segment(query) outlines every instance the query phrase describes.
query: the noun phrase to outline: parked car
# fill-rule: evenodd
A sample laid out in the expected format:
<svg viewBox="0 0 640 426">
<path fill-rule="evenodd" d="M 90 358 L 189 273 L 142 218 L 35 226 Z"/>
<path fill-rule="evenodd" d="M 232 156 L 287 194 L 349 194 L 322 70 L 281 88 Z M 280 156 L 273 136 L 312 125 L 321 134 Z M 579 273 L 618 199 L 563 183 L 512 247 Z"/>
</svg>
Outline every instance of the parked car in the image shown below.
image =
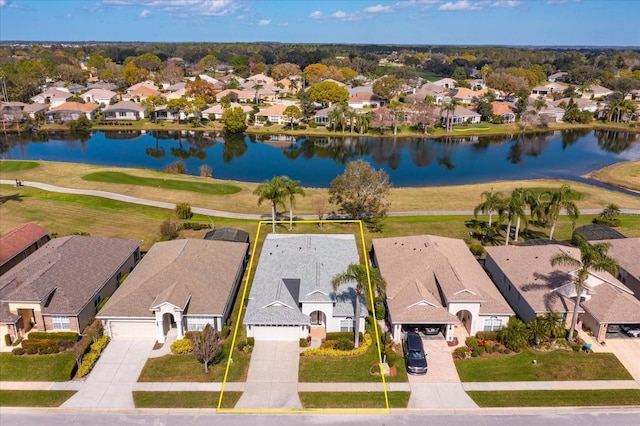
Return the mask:
<svg viewBox="0 0 640 426">
<path fill-rule="evenodd" d="M 422 331 L 426 335 L 436 335 L 440 333 L 441 329 L 441 327 L 439 326 L 425 326 Z"/>
<path fill-rule="evenodd" d="M 640 328 L 635 328 L 637 329 L 629 329 L 631 330 L 627 331 L 627 335 L 631 337 L 636 337 L 636 338 L 640 337 Z"/>
<path fill-rule="evenodd" d="M 614 334 L 619 332 L 621 330 L 621 326 L 616 324 L 608 324 L 607 328 L 606 333 L 610 333 Z"/>
<path fill-rule="evenodd" d="M 634 327 L 632 327 L 628 325 L 621 325 L 620 327 L 623 332 L 626 333 L 633 328 Z"/>
<path fill-rule="evenodd" d="M 428 366 L 422 342 L 422 340 L 418 334 L 414 332 L 408 332 L 403 342 L 403 346 L 406 369 L 409 374 L 422 375 L 427 373 Z"/>
</svg>

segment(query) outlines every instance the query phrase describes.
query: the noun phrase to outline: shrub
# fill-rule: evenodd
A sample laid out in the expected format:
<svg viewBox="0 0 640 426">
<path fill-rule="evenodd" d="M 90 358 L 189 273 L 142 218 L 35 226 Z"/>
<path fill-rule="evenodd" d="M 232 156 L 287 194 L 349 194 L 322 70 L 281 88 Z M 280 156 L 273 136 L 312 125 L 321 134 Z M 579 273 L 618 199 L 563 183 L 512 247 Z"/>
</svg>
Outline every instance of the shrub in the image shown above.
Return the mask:
<svg viewBox="0 0 640 426">
<path fill-rule="evenodd" d="M 327 333 L 326 334 L 326 340 L 336 340 L 336 341 L 342 338 L 346 338 L 353 342 L 354 340 L 354 333 L 352 332 L 329 332 Z M 363 338 L 363 337 L 362 333 L 360 333 L 359 337 L 361 342 Z"/>
<path fill-rule="evenodd" d="M 377 320 L 381 320 L 385 319 L 386 314 L 386 310 L 383 304 L 377 304 L 375 307 L 375 316 Z"/>
<path fill-rule="evenodd" d="M 383 334 L 382 339 L 383 345 L 388 345 L 392 343 L 392 337 L 391 333 L 387 331 Z"/>
<path fill-rule="evenodd" d="M 470 336 L 466 338 L 465 343 L 469 348 L 473 349 L 477 348 L 479 344 L 478 340 L 474 337 L 472 336 Z"/>
<path fill-rule="evenodd" d="M 461 359 L 465 358 L 470 354 L 470 350 L 467 346 L 461 346 L 454 349 L 454 356 Z"/>
<path fill-rule="evenodd" d="M 165 172 L 175 174 L 185 174 L 186 172 L 186 166 L 184 162 L 180 161 L 176 161 L 176 162 L 170 164 L 166 166 L 165 167 Z"/>
<path fill-rule="evenodd" d="M 222 338 L 226 338 L 230 335 L 231 331 L 231 327 L 229 326 L 224 326 L 221 331 L 221 334 Z"/>
<path fill-rule="evenodd" d="M 321 347 L 323 349 L 334 349 L 337 343 L 337 341 L 335 340 L 324 340 L 326 341 L 322 342 Z"/>
<path fill-rule="evenodd" d="M 397 359 L 398 356 L 394 350 L 390 348 L 386 348 L 384 353 L 385 353 L 387 364 L 391 367 L 395 366 Z"/>
<path fill-rule="evenodd" d="M 95 352 L 90 352 L 83 357 L 81 365 L 77 372 L 78 377 L 82 377 L 86 376 L 90 372 L 97 361 L 99 357 L 99 354 Z"/>
<path fill-rule="evenodd" d="M 485 345 L 484 350 L 489 354 L 495 353 L 494 352 L 494 347 L 491 345 Z"/>
<path fill-rule="evenodd" d="M 5 345 L 7 346 L 11 346 L 12 344 L 12 342 L 11 335 L 7 333 L 4 337 L 5 341 Z"/>
<path fill-rule="evenodd" d="M 307 128 L 307 126 L 303 124 L 300 124 L 298 127 L 299 130 L 306 130 Z"/>
<path fill-rule="evenodd" d="M 190 219 L 193 215 L 189 203 L 178 203 L 175 208 L 176 217 L 183 220 Z"/>
<path fill-rule="evenodd" d="M 12 354 L 16 355 L 17 356 L 23 355 L 25 352 L 23 348 L 19 347 L 12 349 Z"/>
<path fill-rule="evenodd" d="M 347 351 L 351 350 L 354 348 L 354 344 L 351 340 L 344 338 L 342 338 L 337 341 L 335 348 L 336 350 Z"/>
<path fill-rule="evenodd" d="M 340 351 L 335 349 L 329 348 L 318 348 L 308 349 L 302 352 L 301 356 L 322 356 L 337 357 L 354 356 L 358 356 L 363 354 L 367 352 L 372 343 L 372 339 L 370 334 L 366 333 L 362 342 L 359 348 L 355 348 L 349 351 Z"/>
<path fill-rule="evenodd" d="M 74 342 L 78 341 L 80 336 L 74 332 L 30 332 L 28 338 L 30 340 L 69 340 Z"/>
<path fill-rule="evenodd" d="M 481 352 L 480 349 L 482 348 L 478 347 L 475 347 L 471 352 L 471 356 L 475 358 L 476 357 L 480 356 Z"/>
<path fill-rule="evenodd" d="M 27 340 L 23 340 L 22 345 L 23 348 L 27 354 L 49 354 L 58 353 L 60 348 L 60 341 L 55 339 L 39 339 L 33 340 L 29 339 Z"/>
<path fill-rule="evenodd" d="M 300 338 L 299 343 L 300 348 L 307 347 L 309 346 L 309 344 L 308 340 L 304 338 Z"/>
<path fill-rule="evenodd" d="M 483 245 L 478 243 L 473 243 L 475 244 L 471 244 L 469 248 L 472 254 L 477 258 L 479 258 L 484 255 L 485 251 L 485 249 Z"/>
<path fill-rule="evenodd" d="M 476 333 L 476 338 L 480 340 L 484 340 L 493 341 L 497 340 L 497 331 L 480 331 Z"/>
<path fill-rule="evenodd" d="M 107 345 L 109 341 L 109 336 L 103 335 L 105 336 L 100 337 L 96 342 L 91 345 L 91 350 L 100 354 L 104 349 Z"/>
<path fill-rule="evenodd" d="M 95 320 L 94 322 L 85 328 L 84 333 L 86 335 L 93 341 L 96 341 L 103 333 L 103 328 L 102 324 L 100 320 Z"/>
<path fill-rule="evenodd" d="M 200 168 L 200 177 L 208 177 L 208 178 L 212 177 L 212 169 L 210 166 L 206 165 L 202 165 Z"/>
<path fill-rule="evenodd" d="M 167 219 L 161 223 L 160 230 L 161 235 L 171 240 L 176 239 L 179 235 L 179 224 L 176 220 Z"/>
<path fill-rule="evenodd" d="M 170 349 L 172 353 L 177 354 L 184 354 L 191 353 L 192 349 L 191 340 L 187 338 L 181 338 L 183 339 L 178 339 L 171 344 Z"/>
<path fill-rule="evenodd" d="M 251 337 L 248 337 L 247 340 L 247 344 L 252 347 L 255 346 L 255 338 Z"/>
<path fill-rule="evenodd" d="M 511 349 L 507 348 L 505 348 L 503 352 L 505 354 L 510 354 L 512 352 Z"/>
<path fill-rule="evenodd" d="M 318 124 L 314 121 L 310 121 L 309 123 L 309 127 L 313 129 L 317 128 L 318 126 Z"/>
</svg>

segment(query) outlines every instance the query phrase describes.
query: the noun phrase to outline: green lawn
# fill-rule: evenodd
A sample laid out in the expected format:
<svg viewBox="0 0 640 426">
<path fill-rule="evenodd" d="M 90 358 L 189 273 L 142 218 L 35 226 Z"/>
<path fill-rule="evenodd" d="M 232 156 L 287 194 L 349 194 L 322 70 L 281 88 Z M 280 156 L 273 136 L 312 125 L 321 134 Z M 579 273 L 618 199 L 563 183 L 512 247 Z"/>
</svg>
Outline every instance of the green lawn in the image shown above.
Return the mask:
<svg viewBox="0 0 640 426">
<path fill-rule="evenodd" d="M 565 391 L 559 390 L 527 391 L 468 391 L 467 394 L 481 407 L 548 407 L 571 406 L 615 406 L 640 405 L 640 389 L 607 389 L 605 390 L 569 390 Z"/>
<path fill-rule="evenodd" d="M 191 391 L 187 392 L 179 391 L 132 391 L 134 402 L 136 408 L 217 408 L 220 396 L 220 392 Z M 233 408 L 241 396 L 242 392 L 225 391 L 221 406 L 223 408 Z"/>
<path fill-rule="evenodd" d="M 300 392 L 299 395 L 303 408 L 307 409 L 330 408 L 367 408 L 386 409 L 384 392 Z M 410 396 L 410 392 L 400 391 L 388 392 L 389 408 L 407 408 Z"/>
<path fill-rule="evenodd" d="M 548 352 L 535 352 L 531 350 L 526 350 L 520 354 L 504 356 L 488 356 L 454 361 L 462 382 L 543 381 L 609 380 L 632 380 L 633 378 L 616 357 L 610 353 L 589 353 L 560 350 Z M 533 364 L 532 360 L 536 360 L 536 364 Z"/>
<path fill-rule="evenodd" d="M 106 171 L 87 174 L 82 177 L 83 180 L 95 182 L 102 182 L 122 184 L 143 186 L 173 190 L 181 190 L 213 195 L 226 195 L 240 192 L 242 188 L 229 184 L 224 184 L 205 182 L 195 182 L 172 179 L 148 178 L 136 176 L 120 172 L 112 172 Z"/>
<path fill-rule="evenodd" d="M 76 367 L 76 361 L 71 353 L 64 353 L 45 355 L 27 355 L 17 356 L 10 353 L 0 353 L 0 381 L 67 381 L 71 379 Z"/>
<path fill-rule="evenodd" d="M 76 393 L 76 391 L 57 391 L 35 390 L 0 390 L 0 406 L 5 407 L 58 407 Z"/>
<path fill-rule="evenodd" d="M 382 382 L 381 376 L 371 374 L 370 372 L 378 360 L 378 355 L 374 345 L 373 345 L 365 354 L 360 356 L 339 358 L 335 357 L 301 357 L 299 367 L 299 382 Z M 407 375 L 402 356 L 398 356 L 396 364 L 397 370 L 397 375 L 392 377 L 385 377 L 386 382 L 407 382 Z"/>
<path fill-rule="evenodd" d="M 31 169 L 38 167 L 40 163 L 33 161 L 0 161 L 0 173 L 21 171 Z"/>
</svg>

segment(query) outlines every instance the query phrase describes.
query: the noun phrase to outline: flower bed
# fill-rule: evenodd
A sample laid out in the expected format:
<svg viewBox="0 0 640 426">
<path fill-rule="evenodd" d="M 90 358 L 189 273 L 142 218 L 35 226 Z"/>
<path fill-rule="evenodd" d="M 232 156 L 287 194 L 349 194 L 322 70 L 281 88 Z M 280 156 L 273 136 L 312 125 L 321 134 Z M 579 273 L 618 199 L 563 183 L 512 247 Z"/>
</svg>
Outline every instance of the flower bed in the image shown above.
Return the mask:
<svg viewBox="0 0 640 426">
<path fill-rule="evenodd" d="M 364 340 L 360 346 L 360 347 L 347 351 L 340 350 L 331 348 L 318 348 L 308 349 L 302 352 L 300 356 L 320 356 L 339 357 L 343 357 L 358 356 L 363 354 L 367 352 L 372 343 L 372 337 L 368 334 L 364 334 Z"/>
</svg>

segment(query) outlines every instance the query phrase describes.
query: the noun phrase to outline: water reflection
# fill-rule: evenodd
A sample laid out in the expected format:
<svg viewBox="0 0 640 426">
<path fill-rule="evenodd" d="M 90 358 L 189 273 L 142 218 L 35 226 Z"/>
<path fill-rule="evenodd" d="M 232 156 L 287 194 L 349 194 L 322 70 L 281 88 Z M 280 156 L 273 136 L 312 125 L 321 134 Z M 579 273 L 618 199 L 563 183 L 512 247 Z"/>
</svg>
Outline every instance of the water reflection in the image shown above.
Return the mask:
<svg viewBox="0 0 640 426">
<path fill-rule="evenodd" d="M 311 136 L 263 135 L 227 135 L 214 132 L 190 131 L 146 131 L 115 130 L 82 134 L 41 132 L 0 135 L 0 152 L 4 158 L 67 161 L 130 167 L 142 167 L 161 170 L 174 161 L 184 161 L 188 173 L 197 175 L 201 166 L 206 165 L 215 170 L 215 177 L 259 182 L 278 174 L 286 174 L 302 181 L 304 185 L 325 186 L 352 160 L 363 159 L 388 172 L 393 183 L 398 186 L 409 186 L 466 183 L 515 178 L 548 177 L 570 178 L 618 161 L 640 158 L 640 138 L 638 134 L 609 130 L 581 130 L 559 131 L 524 135 L 468 136 L 452 137 L 438 140 L 416 137 L 403 138 Z"/>
</svg>

